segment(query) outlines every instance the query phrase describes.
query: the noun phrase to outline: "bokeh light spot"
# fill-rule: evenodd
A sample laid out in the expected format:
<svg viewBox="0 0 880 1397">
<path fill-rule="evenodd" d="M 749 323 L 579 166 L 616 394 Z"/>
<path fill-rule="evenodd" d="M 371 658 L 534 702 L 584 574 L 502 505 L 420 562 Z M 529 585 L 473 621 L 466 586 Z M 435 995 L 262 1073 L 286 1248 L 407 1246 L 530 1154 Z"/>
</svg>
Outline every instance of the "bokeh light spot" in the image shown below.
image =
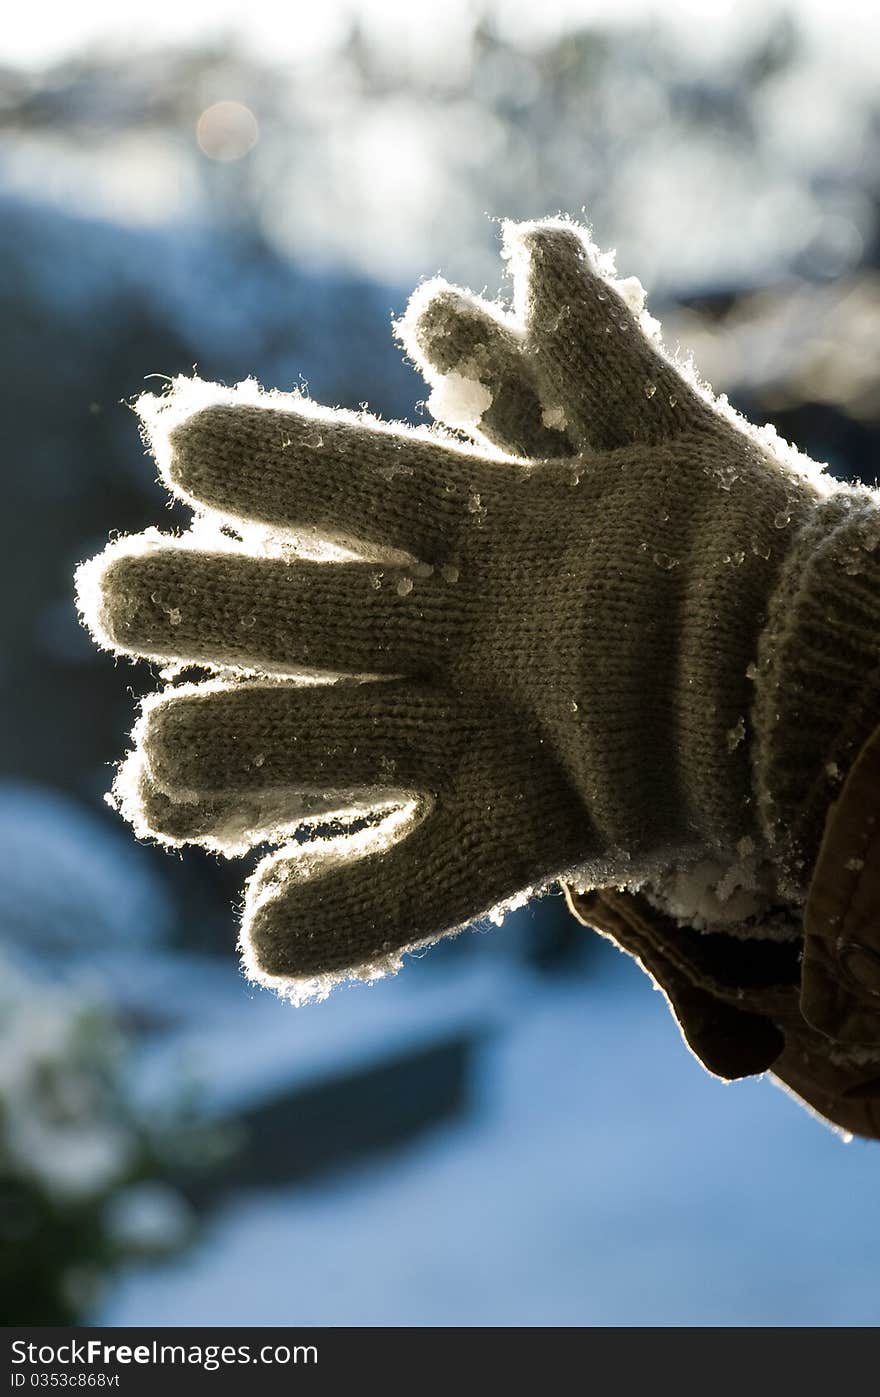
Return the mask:
<svg viewBox="0 0 880 1397">
<path fill-rule="evenodd" d="M 259 126 L 253 112 L 245 105 L 236 101 L 225 100 L 213 104 L 204 110 L 199 118 L 196 129 L 197 142 L 203 153 L 211 159 L 222 162 L 231 162 L 243 158 L 256 144 L 259 138 Z"/>
</svg>

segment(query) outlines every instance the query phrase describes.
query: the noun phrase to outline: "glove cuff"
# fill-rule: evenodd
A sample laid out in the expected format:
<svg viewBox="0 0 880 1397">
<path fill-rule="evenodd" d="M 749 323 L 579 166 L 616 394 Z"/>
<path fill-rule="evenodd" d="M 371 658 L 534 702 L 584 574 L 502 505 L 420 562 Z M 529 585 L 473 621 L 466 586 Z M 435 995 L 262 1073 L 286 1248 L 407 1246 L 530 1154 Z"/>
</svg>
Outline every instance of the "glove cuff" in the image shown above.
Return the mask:
<svg viewBox="0 0 880 1397">
<path fill-rule="evenodd" d="M 753 774 L 760 821 L 771 855 L 780 867 L 788 897 L 803 902 L 818 849 L 827 812 L 861 746 L 880 720 L 880 497 L 865 489 L 844 487 L 818 505 L 809 523 L 799 532 L 770 601 L 766 625 L 760 638 L 755 676 Z"/>
</svg>

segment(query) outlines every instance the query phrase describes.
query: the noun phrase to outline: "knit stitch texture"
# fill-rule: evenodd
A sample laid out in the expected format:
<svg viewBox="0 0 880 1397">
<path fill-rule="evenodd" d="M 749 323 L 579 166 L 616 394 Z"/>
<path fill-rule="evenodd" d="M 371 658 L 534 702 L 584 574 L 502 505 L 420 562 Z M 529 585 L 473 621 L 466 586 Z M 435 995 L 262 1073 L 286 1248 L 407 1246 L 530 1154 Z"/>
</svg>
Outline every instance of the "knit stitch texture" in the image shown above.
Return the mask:
<svg viewBox="0 0 880 1397">
<path fill-rule="evenodd" d="M 209 683 L 168 687 L 146 703 L 115 791 L 138 833 L 239 853 L 264 841 L 276 845 L 249 882 L 241 942 L 249 972 L 295 998 L 322 993 L 341 975 L 370 976 L 399 965 L 401 954 L 575 872 L 580 886 L 642 886 L 702 860 L 750 859 L 780 872 L 775 895 L 798 898 L 799 825 L 842 727 L 858 730 L 877 657 L 879 510 L 869 490 L 840 491 L 818 467 L 737 418 L 667 355 L 632 283 L 619 283 L 582 228 L 556 220 L 505 230 L 515 289 L 513 314 L 439 282 L 420 288 L 398 330 L 432 386 L 432 409 L 471 438 L 322 409 L 300 397 L 179 383 L 168 399 L 144 405 L 151 443 L 168 487 L 197 511 L 190 534 L 122 539 L 80 571 L 80 608 L 98 641 L 117 652 L 209 668 Z M 360 822 L 333 840 L 291 841 L 294 832 L 329 817 Z M 812 679 L 832 651 L 843 713 Z"/>
</svg>

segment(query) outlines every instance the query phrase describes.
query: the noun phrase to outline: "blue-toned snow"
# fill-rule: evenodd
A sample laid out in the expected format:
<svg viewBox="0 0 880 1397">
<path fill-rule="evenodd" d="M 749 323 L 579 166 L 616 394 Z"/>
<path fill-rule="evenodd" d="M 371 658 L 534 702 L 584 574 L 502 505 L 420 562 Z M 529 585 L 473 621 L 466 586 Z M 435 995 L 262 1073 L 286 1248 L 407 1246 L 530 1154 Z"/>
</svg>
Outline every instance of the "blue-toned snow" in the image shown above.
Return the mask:
<svg viewBox="0 0 880 1397">
<path fill-rule="evenodd" d="M 767 1081 L 724 1085 L 708 1076 L 685 1049 L 663 1001 L 635 967 L 609 949 L 582 980 L 540 980 L 499 966 L 498 996 L 507 1023 L 483 1051 L 473 1112 L 464 1122 L 439 1128 L 408 1148 L 318 1185 L 237 1197 L 212 1219 L 197 1249 L 176 1265 L 129 1274 L 109 1296 L 99 1317 L 102 1324 L 565 1325 L 870 1325 L 880 1320 L 880 1146 L 840 1140 Z M 344 1021 L 352 996 L 372 997 L 377 1010 L 385 1000 L 389 1022 L 421 993 L 422 966 L 414 965 L 391 983 L 350 990 L 306 1013 Z M 229 1036 L 226 1057 L 234 1063 L 242 1040 Z M 449 981 L 450 1008 L 455 1000 L 455 975 Z"/>
</svg>

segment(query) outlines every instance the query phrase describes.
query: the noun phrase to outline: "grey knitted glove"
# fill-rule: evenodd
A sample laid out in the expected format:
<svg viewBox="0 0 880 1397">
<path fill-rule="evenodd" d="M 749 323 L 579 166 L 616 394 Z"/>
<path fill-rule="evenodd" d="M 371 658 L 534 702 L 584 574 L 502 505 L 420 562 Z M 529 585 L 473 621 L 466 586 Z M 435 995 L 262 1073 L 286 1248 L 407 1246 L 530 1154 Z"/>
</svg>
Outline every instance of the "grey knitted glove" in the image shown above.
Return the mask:
<svg viewBox="0 0 880 1397">
<path fill-rule="evenodd" d="M 431 429 L 417 432 L 286 396 L 179 383 L 169 399 L 142 408 L 165 483 L 198 511 L 192 532 L 180 539 L 151 534 L 119 541 L 79 572 L 80 607 L 97 640 L 115 651 L 211 668 L 214 680 L 168 688 L 146 704 L 115 793 L 139 834 L 238 853 L 260 842 L 280 843 L 309 820 L 387 812 L 346 837 L 288 844 L 262 862 L 248 885 L 241 942 L 249 973 L 294 996 L 323 992 L 334 977 L 380 973 L 399 964 L 399 955 L 569 874 L 581 885 L 667 888 L 679 872 L 717 866 L 765 907 L 802 894 L 803 844 L 793 836 L 817 790 L 828 800 L 828 755 L 842 727 L 853 744 L 880 634 L 877 509 L 870 491 L 840 489 L 813 464 L 736 417 L 668 359 L 630 284 L 617 283 L 581 229 L 557 222 L 506 229 L 515 282 L 515 320 L 441 285 L 420 289 L 401 329 L 435 384 L 435 411 L 471 428 L 482 448 Z M 857 607 L 860 626 L 831 641 L 814 620 Z M 836 715 L 826 697 L 829 644 L 833 650 Z"/>
</svg>

